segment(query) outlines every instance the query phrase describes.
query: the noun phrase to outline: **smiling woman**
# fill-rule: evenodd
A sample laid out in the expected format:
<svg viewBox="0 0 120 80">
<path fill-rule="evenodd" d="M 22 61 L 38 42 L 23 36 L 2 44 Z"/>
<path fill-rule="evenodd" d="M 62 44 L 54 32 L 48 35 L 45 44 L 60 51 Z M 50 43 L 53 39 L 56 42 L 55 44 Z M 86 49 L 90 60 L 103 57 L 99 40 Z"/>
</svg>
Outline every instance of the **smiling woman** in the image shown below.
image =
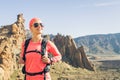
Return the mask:
<svg viewBox="0 0 120 80">
<path fill-rule="evenodd" d="M 28 39 L 24 42 L 23 42 L 22 46 L 22 50 L 20 56 L 20 63 L 24 63 L 25 65 L 23 69 L 23 71 L 26 76 L 25 75 L 25 80 L 51 80 L 51 79 L 49 72 L 49 68 L 48 70 L 49 66 L 47 65 L 53 64 L 53 63 L 61 60 L 61 55 L 57 48 L 50 40 L 45 40 L 44 37 L 43 39 L 41 35 L 43 31 L 43 27 L 44 28 L 42 24 L 40 19 L 38 18 L 32 18 L 29 23 L 29 27 L 32 33 L 32 38 Z M 48 55 L 49 54 L 53 55 L 53 57 L 49 58 Z"/>
</svg>

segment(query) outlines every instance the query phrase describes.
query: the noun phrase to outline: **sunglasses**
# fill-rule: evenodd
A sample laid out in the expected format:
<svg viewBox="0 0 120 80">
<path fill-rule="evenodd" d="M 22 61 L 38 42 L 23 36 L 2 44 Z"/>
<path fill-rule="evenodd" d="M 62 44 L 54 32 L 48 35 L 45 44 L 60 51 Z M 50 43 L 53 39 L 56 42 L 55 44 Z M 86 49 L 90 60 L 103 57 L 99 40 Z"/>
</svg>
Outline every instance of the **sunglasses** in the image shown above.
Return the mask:
<svg viewBox="0 0 120 80">
<path fill-rule="evenodd" d="M 44 27 L 42 23 L 35 23 L 33 24 L 36 29 L 38 26 Z"/>
</svg>

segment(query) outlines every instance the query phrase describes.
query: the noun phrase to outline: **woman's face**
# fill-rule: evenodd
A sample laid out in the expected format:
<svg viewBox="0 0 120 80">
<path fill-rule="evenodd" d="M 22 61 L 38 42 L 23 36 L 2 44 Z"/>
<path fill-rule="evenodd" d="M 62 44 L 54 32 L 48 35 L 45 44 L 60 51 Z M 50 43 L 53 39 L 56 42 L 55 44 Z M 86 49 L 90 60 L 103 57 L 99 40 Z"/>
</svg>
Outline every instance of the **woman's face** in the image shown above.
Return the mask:
<svg viewBox="0 0 120 80">
<path fill-rule="evenodd" d="M 35 21 L 34 22 L 31 26 L 30 29 L 33 35 L 34 34 L 35 35 L 42 34 L 43 30 L 42 22 L 41 24 L 39 20 L 37 20 Z"/>
</svg>

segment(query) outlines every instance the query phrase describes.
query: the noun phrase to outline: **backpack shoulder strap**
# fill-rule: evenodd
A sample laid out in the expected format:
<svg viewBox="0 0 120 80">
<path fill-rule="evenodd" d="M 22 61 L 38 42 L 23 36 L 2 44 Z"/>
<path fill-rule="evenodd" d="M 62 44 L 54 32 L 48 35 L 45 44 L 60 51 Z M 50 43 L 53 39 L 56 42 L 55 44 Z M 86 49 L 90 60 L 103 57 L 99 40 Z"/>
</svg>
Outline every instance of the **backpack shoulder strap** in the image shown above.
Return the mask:
<svg viewBox="0 0 120 80">
<path fill-rule="evenodd" d="M 27 48 L 31 39 L 32 38 L 28 39 L 25 41 L 24 48 L 23 60 L 25 61 L 26 60 L 25 56 Z"/>
<path fill-rule="evenodd" d="M 48 40 L 44 38 L 42 39 L 41 48 L 41 54 L 42 56 L 45 55 L 47 42 Z"/>
</svg>

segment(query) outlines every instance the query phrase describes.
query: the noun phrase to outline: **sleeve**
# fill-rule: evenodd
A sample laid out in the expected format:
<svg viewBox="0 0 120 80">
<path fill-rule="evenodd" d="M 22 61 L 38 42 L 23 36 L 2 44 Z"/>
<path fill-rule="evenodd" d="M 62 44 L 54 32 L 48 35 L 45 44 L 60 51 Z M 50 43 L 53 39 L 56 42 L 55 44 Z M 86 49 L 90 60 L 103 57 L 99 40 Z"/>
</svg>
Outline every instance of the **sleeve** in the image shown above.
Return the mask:
<svg viewBox="0 0 120 80">
<path fill-rule="evenodd" d="M 48 52 L 52 54 L 53 56 L 51 59 L 52 63 L 56 62 L 61 60 L 62 58 L 61 54 L 54 43 L 50 41 L 49 40 L 47 44 L 48 48 Z"/>
</svg>

